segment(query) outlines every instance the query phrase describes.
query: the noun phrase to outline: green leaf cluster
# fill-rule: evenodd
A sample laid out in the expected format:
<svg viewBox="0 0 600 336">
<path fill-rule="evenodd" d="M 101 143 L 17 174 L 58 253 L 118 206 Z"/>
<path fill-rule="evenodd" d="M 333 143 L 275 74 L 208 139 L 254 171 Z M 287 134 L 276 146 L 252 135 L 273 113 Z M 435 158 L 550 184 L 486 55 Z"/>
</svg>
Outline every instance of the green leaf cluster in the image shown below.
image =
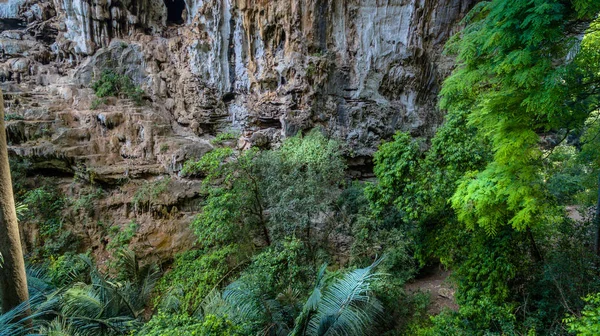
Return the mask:
<svg viewBox="0 0 600 336">
<path fill-rule="evenodd" d="M 136 86 L 131 78 L 124 74 L 120 74 L 110 69 L 104 69 L 99 77 L 91 86 L 98 98 L 102 98 L 112 96 L 131 99 L 135 101 L 136 104 L 141 105 L 143 98 L 144 91 L 140 87 Z M 98 107 L 97 103 L 93 103 Z"/>
</svg>

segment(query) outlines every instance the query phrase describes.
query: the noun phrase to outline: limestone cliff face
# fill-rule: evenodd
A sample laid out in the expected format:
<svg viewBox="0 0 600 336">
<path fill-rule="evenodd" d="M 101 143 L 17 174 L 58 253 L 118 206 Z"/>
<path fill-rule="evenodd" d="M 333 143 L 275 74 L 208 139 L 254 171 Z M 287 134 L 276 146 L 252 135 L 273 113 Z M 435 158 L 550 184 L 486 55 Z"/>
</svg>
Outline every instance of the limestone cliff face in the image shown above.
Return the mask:
<svg viewBox="0 0 600 336">
<path fill-rule="evenodd" d="M 443 118 L 436 108 L 436 98 L 441 82 L 451 69 L 452 61 L 441 53 L 444 43 L 458 29 L 460 20 L 476 0 L 136 0 L 9 0 L 0 4 L 0 85 L 6 94 L 7 114 L 15 117 L 7 125 L 13 155 L 27 158 L 50 173 L 82 174 L 109 189 L 113 200 L 123 195 L 122 203 L 105 202 L 112 221 L 121 222 L 141 214 L 124 210 L 117 216 L 115 209 L 132 207 L 125 197 L 128 186 L 163 175 L 172 175 L 176 183 L 188 183 L 175 176 L 186 159 L 200 156 L 211 149 L 210 139 L 217 133 L 228 130 L 240 131 L 239 147 L 276 145 L 282 138 L 316 126 L 344 141 L 355 164 L 363 164 L 374 151 L 378 143 L 398 130 L 405 130 L 417 135 L 430 135 Z M 94 95 L 89 86 L 105 68 L 129 75 L 145 91 L 145 103 L 140 107 L 127 100 L 111 99 L 92 110 Z M 168 207 L 196 196 L 194 192 L 182 191 L 178 198 L 155 205 Z M 142 221 L 163 220 L 168 228 L 173 219 L 149 218 Z M 180 228 L 189 217 L 177 215 Z M 149 235 L 158 225 L 148 225 Z M 164 241 L 151 244 L 178 245 Z"/>
</svg>

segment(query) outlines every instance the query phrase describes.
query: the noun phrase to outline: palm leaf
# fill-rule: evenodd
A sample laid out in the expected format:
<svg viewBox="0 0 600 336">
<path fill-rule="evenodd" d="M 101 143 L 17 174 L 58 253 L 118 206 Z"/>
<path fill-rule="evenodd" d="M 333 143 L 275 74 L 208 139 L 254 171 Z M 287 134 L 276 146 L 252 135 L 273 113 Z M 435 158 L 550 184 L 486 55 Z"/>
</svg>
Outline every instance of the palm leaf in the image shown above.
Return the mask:
<svg viewBox="0 0 600 336">
<path fill-rule="evenodd" d="M 337 280 L 324 291 L 318 305 L 316 313 L 312 315 L 304 333 L 308 335 L 328 336 L 333 335 L 346 336 L 357 335 L 366 335 L 373 321 L 383 310 L 380 302 L 369 294 L 371 282 L 381 275 L 377 273 L 372 273 L 373 269 L 380 263 L 382 259 L 378 259 L 371 265 L 365 268 L 355 270 L 346 274 L 341 278 Z"/>
<path fill-rule="evenodd" d="M 290 335 L 291 336 L 305 335 L 308 326 L 308 322 L 310 321 L 312 317 L 317 311 L 318 305 L 321 300 L 321 292 L 324 285 L 324 277 L 327 266 L 327 264 L 323 264 L 319 270 L 316 280 L 314 289 L 304 305 L 304 306 L 300 314 L 296 319 L 294 328 Z"/>
<path fill-rule="evenodd" d="M 62 313 L 66 316 L 94 318 L 98 318 L 102 316 L 105 310 L 105 303 L 99 289 L 91 285 L 87 285 L 80 283 L 75 285 L 64 293 L 62 303 Z"/>
<path fill-rule="evenodd" d="M 23 218 L 29 209 L 28 208 L 27 204 L 26 204 L 22 202 L 17 202 L 15 205 L 16 214 L 18 219 L 19 220 L 23 219 Z"/>
<path fill-rule="evenodd" d="M 7 312 L 0 315 L 0 336 L 14 336 L 29 335 L 33 330 L 35 320 L 48 314 L 49 312 L 40 308 L 40 304 L 44 302 L 45 298 L 42 296 L 34 296 Z"/>
</svg>

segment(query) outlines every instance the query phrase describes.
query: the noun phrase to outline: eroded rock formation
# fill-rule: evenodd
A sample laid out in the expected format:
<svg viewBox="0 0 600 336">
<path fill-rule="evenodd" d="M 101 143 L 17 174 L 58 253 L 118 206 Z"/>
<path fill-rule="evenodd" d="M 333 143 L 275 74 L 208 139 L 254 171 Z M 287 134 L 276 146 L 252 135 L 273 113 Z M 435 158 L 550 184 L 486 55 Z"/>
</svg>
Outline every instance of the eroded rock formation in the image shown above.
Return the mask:
<svg viewBox="0 0 600 336">
<path fill-rule="evenodd" d="M 157 238 L 149 245 L 164 246 L 165 254 L 172 252 L 177 244 L 166 242 L 173 231 L 181 232 L 188 217 L 174 214 L 168 219 L 150 215 L 160 207 L 172 208 L 198 196 L 192 191 L 183 191 L 175 198 L 158 202 L 144 214 L 131 210 L 130 187 L 164 175 L 171 175 L 176 183 L 187 184 L 176 176 L 185 160 L 202 155 L 211 149 L 210 139 L 219 132 L 233 129 L 240 133 L 239 146 L 270 146 L 300 131 L 317 127 L 344 141 L 352 164 L 366 164 L 379 142 L 401 129 L 417 135 L 430 135 L 443 118 L 435 106 L 440 83 L 452 68 L 452 61 L 441 53 L 444 43 L 458 28 L 460 20 L 476 0 L 299 0 L 295 1 L 233 0 L 9 0 L 0 4 L 0 81 L 6 96 L 10 149 L 13 155 L 29 159 L 40 169 L 62 173 L 64 186 L 72 180 L 65 176 L 77 174 L 104 186 L 111 193 L 100 206 L 113 223 L 122 224 L 134 218 L 142 222 L 146 237 L 164 231 L 163 239 Z M 130 76 L 144 91 L 144 103 L 140 107 L 126 99 L 108 99 L 97 107 L 90 85 L 106 69 Z M 180 245 L 188 247 L 193 239 L 189 237 Z"/>
</svg>

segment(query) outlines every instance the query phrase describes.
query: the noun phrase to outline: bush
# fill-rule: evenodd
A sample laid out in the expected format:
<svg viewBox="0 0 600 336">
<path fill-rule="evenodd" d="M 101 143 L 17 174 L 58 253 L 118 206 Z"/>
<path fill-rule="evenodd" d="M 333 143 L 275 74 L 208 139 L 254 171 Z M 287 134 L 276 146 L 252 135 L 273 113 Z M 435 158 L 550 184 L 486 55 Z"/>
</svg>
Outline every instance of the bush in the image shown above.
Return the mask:
<svg viewBox="0 0 600 336">
<path fill-rule="evenodd" d="M 56 258 L 50 255 L 47 271 L 48 277 L 53 285 L 58 288 L 62 288 L 77 282 L 84 282 L 88 275 L 89 267 L 80 256 L 72 253 L 67 253 Z"/>
<path fill-rule="evenodd" d="M 600 335 L 600 293 L 596 293 L 587 296 L 584 300 L 586 305 L 582 312 L 580 317 L 569 316 L 564 321 L 568 326 L 570 331 L 576 333 L 581 336 L 587 336 Z"/>
<path fill-rule="evenodd" d="M 24 220 L 37 226 L 40 234 L 40 241 L 35 242 L 34 259 L 41 258 L 46 258 L 52 255 L 56 256 L 69 251 L 76 251 L 79 245 L 78 238 L 71 231 L 64 228 L 64 223 L 62 213 L 65 203 L 65 199 L 60 191 L 54 186 L 50 184 L 28 191 L 24 194 L 23 201 L 28 210 Z"/>
<path fill-rule="evenodd" d="M 134 100 L 137 105 L 141 105 L 144 92 L 140 87 L 135 85 L 132 79 L 126 75 L 117 73 L 113 70 L 104 70 L 99 79 L 92 84 L 92 88 L 98 98 L 102 98 L 112 96 L 131 99 Z M 92 109 L 97 108 L 99 103 L 92 102 Z"/>
<path fill-rule="evenodd" d="M 227 277 L 235 275 L 230 273 L 239 263 L 239 256 L 240 252 L 238 246 L 228 245 L 213 251 L 192 250 L 178 255 L 171 271 L 165 274 L 157 286 L 157 293 L 164 293 L 155 300 L 160 309 L 171 312 L 192 313 L 196 311 L 210 291 L 226 283 Z"/>
<path fill-rule="evenodd" d="M 138 336 L 177 336 L 181 335 L 202 336 L 241 336 L 240 329 L 225 317 L 220 317 L 213 315 L 208 315 L 203 318 L 194 317 L 184 314 L 177 314 L 173 315 L 160 311 L 147 323 L 141 331 L 136 334 Z"/>
<path fill-rule="evenodd" d="M 6 121 L 17 120 L 22 120 L 26 119 L 22 116 L 14 113 L 6 113 L 4 117 L 5 122 Z"/>
<path fill-rule="evenodd" d="M 107 246 L 107 249 L 117 251 L 121 249 L 127 248 L 130 242 L 135 235 L 139 226 L 133 219 L 130 223 L 121 229 L 119 226 L 111 226 L 109 230 L 110 241 Z"/>
<path fill-rule="evenodd" d="M 217 134 L 215 138 L 211 140 L 211 143 L 214 144 L 220 144 L 228 140 L 234 140 L 238 138 L 239 138 L 239 133 L 231 132 L 225 132 Z"/>
</svg>

